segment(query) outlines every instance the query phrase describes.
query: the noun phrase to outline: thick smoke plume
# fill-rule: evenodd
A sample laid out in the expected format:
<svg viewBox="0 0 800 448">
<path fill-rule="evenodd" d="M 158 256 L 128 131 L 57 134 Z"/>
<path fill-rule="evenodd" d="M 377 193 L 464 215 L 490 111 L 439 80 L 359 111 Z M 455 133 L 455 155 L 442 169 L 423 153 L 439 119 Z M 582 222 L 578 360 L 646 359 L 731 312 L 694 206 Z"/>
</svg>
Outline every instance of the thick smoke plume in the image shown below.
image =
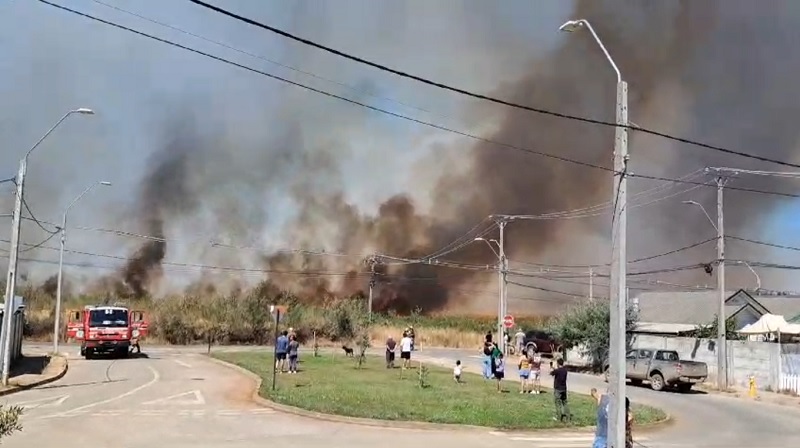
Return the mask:
<svg viewBox="0 0 800 448">
<path fill-rule="evenodd" d="M 164 239 L 170 226 L 189 223 L 204 207 L 218 211 L 215 220 L 219 229 L 235 228 L 249 237 L 260 233 L 267 217 L 247 214 L 248 207 L 270 210 L 281 206 L 264 199 L 274 189 L 288 190 L 299 211 L 275 238 L 285 242 L 280 246 L 305 249 L 310 252 L 267 251 L 257 258 L 270 280 L 311 300 L 333 293 L 350 294 L 365 290 L 370 277 L 364 261 L 370 254 L 389 254 L 400 259 L 425 256 L 454 241 L 490 214 L 537 214 L 592 205 L 609 199 L 612 179 L 608 172 L 498 148 L 489 142 L 459 143 L 436 154 L 428 163 L 439 168 L 433 190 L 423 193 L 409 185 L 409 193 L 389 197 L 374 214 L 361 211 L 343 192 L 338 157 L 346 157 L 347 135 L 324 138 L 296 110 L 285 131 L 260 143 L 264 158 L 250 160 L 240 176 L 203 176 L 207 171 L 225 172 L 227 168 L 211 155 L 217 150 L 249 145 L 229 133 L 221 137 L 181 123 L 167 125 L 166 145 L 153 158 L 139 194 L 138 217 L 143 232 Z M 774 5 L 760 5 L 758 17 L 746 13 L 756 6 L 746 2 L 660 2 L 584 0 L 576 2 L 570 17 L 588 19 L 612 54 L 630 88 L 630 117 L 636 124 L 786 159 L 793 159 L 798 131 L 789 121 L 800 113 L 800 89 L 787 88 L 798 58 L 779 57 L 768 63 L 750 62 L 759 49 L 794 46 L 770 20 L 798 21 L 798 12 L 786 13 Z M 615 81 L 613 70 L 587 31 L 564 37 L 563 43 L 531 63 L 528 72 L 518 80 L 498 87 L 492 95 L 536 107 L 614 121 Z M 489 139 L 610 167 L 614 129 L 474 102 L 471 118 L 486 117 L 497 125 L 483 136 Z M 376 308 L 406 311 L 419 307 L 429 312 L 469 301 L 459 289 L 494 281 L 492 274 L 391 261 L 377 267 Z M 582 238 L 608 234 L 608 218 L 580 223 L 560 220 L 513 223 L 506 234 L 509 258 L 531 258 L 547 255 L 551 261 L 574 262 L 591 253 L 608 250 L 603 246 L 586 248 Z M 641 229 L 630 246 L 649 253 L 700 239 L 707 235 L 705 216 L 667 204 L 659 212 L 633 218 L 631 228 Z M 707 166 L 734 162 L 711 153 L 632 133 L 631 144 L 634 171 L 675 176 Z M 119 275 L 136 295 L 155 288 L 164 275 L 161 264 L 170 253 L 165 240 L 147 240 Z M 778 204 L 769 198 L 737 197 L 737 206 L 749 212 L 732 214 L 730 229 L 744 229 Z M 484 244 L 472 244 L 447 257 L 452 260 L 491 265 L 494 257 Z M 751 122 L 772 126 L 776 120 L 787 125 L 777 132 L 757 129 Z M 432 206 L 424 211 L 414 200 L 426 195 Z M 734 26 L 746 19 L 750 35 Z M 214 183 L 223 177 L 235 188 Z M 329 254 L 310 253 L 324 245 Z M 634 183 L 634 191 L 652 186 Z M 245 189 L 257 196 L 240 197 Z M 222 190 L 224 194 L 210 195 L 211 190 Z M 738 158 L 735 166 L 749 166 Z M 706 198 L 702 188 L 695 197 Z"/>
</svg>

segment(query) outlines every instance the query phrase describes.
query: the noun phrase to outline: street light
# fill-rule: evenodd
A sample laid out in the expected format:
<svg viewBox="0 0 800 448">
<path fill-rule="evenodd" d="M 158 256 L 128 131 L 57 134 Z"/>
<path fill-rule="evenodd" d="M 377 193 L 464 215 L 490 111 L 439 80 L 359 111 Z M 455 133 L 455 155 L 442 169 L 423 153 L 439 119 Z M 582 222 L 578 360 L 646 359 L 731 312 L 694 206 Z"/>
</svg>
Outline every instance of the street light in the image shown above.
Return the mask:
<svg viewBox="0 0 800 448">
<path fill-rule="evenodd" d="M 78 201 L 95 187 L 99 185 L 104 186 L 112 186 L 111 182 L 105 181 L 98 181 L 85 188 L 79 195 L 74 198 L 64 210 L 62 217 L 62 221 L 60 229 L 60 245 L 59 264 L 57 282 L 57 289 L 53 339 L 54 343 L 53 348 L 53 354 L 59 354 L 60 321 L 62 297 L 63 258 L 65 249 L 66 233 L 67 215 L 69 211 Z"/>
<path fill-rule="evenodd" d="M 12 231 L 10 246 L 5 302 L 5 312 L 3 317 L 2 334 L 0 338 L 2 342 L 2 375 L 0 381 L 4 386 L 8 385 L 10 366 L 11 327 L 13 320 L 13 304 L 15 297 L 16 282 L 21 231 L 21 219 L 25 179 L 28 157 L 63 121 L 73 114 L 80 114 L 91 115 L 95 113 L 90 109 L 81 108 L 68 111 L 28 150 L 20 161 L 19 168 L 15 181 L 16 185 L 15 206 L 13 214 Z"/>
<path fill-rule="evenodd" d="M 612 202 L 614 209 L 614 216 L 612 222 L 612 242 L 617 242 L 616 247 L 612 247 L 612 254 L 610 278 L 610 332 L 609 367 L 609 392 L 611 396 L 611 411 L 609 417 L 609 446 L 613 448 L 623 448 L 625 444 L 625 432 L 626 414 L 624 405 L 626 369 L 625 357 L 626 343 L 627 291 L 626 283 L 627 193 L 626 171 L 628 162 L 628 113 L 627 84 L 622 78 L 620 70 L 589 22 L 583 19 L 566 21 L 559 29 L 565 32 L 573 32 L 587 28 L 613 68 L 617 78 L 616 101 L 616 121 L 614 153 L 614 177 L 612 195 Z"/>
<path fill-rule="evenodd" d="M 717 185 L 717 222 L 716 225 L 702 204 L 692 200 L 682 201 L 682 203 L 699 207 L 707 218 L 717 233 L 717 258 L 718 262 L 717 273 L 718 304 L 717 321 L 718 332 L 717 337 L 718 370 L 717 375 L 718 388 L 721 390 L 727 390 L 727 344 L 725 302 L 726 302 L 725 279 L 724 230 L 724 218 L 722 204 L 723 195 L 722 194 L 724 182 L 723 178 L 719 177 L 716 181 Z"/>
</svg>

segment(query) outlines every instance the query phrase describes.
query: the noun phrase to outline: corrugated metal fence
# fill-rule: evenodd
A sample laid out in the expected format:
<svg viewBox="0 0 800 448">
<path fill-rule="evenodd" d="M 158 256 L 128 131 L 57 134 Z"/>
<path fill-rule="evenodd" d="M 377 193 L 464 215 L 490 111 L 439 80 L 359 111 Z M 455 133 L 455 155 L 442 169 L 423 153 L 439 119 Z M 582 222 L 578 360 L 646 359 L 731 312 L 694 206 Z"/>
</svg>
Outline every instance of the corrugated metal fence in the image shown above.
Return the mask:
<svg viewBox="0 0 800 448">
<path fill-rule="evenodd" d="M 22 347 L 23 333 L 25 318 L 23 301 L 21 297 L 17 297 L 15 301 L 17 306 L 15 310 L 12 322 L 11 345 L 11 365 L 13 366 L 15 361 L 21 357 L 22 353 Z M 2 335 L 5 309 L 5 304 L 0 304 L 0 335 Z M 0 352 L 2 352 L 2 347 L 0 347 Z"/>
</svg>

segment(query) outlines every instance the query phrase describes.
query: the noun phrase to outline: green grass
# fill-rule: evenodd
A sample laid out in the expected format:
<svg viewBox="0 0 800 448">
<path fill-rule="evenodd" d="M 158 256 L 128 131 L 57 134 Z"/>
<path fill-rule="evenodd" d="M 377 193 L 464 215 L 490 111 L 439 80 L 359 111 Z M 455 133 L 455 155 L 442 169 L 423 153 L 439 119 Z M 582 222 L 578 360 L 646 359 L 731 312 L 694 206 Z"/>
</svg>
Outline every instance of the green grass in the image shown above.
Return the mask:
<svg viewBox="0 0 800 448">
<path fill-rule="evenodd" d="M 542 429 L 565 426 L 553 420 L 553 393 L 544 393 L 540 395 L 518 394 L 518 382 L 504 381 L 503 387 L 508 393 L 497 393 L 495 381 L 488 381 L 477 375 L 467 374 L 463 385 L 456 384 L 452 378 L 451 370 L 429 365 L 428 387 L 420 388 L 416 370 L 386 369 L 382 358 L 369 356 L 362 369 L 357 369 L 354 361 L 341 355 L 334 356 L 327 353 L 317 358 L 301 354 L 300 373 L 295 375 L 278 374 L 276 391 L 271 390 L 272 370 L 272 353 L 257 352 L 221 353 L 213 355 L 219 359 L 235 364 L 254 372 L 263 378 L 261 395 L 276 402 L 318 412 L 348 416 L 389 420 L 414 421 L 473 425 L 509 429 Z M 574 426 L 590 426 L 594 424 L 596 412 L 593 400 L 589 397 L 572 393 L 569 397 Z M 663 419 L 665 415 L 660 410 L 634 405 L 637 424 L 645 424 Z"/>
</svg>

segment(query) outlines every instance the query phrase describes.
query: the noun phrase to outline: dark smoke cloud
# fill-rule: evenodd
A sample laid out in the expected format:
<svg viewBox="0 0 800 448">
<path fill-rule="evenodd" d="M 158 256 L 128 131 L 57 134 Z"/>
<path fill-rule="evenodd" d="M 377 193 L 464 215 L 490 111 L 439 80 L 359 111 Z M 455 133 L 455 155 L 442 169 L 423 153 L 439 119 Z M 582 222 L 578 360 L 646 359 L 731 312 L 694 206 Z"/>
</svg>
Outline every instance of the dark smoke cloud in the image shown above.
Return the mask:
<svg viewBox="0 0 800 448">
<path fill-rule="evenodd" d="M 147 164 L 134 209 L 140 232 L 170 240 L 169 244 L 151 239 L 133 251 L 133 260 L 108 283 L 121 284 L 135 295 L 160 291 L 168 275 L 161 262 L 177 254 L 233 265 L 249 264 L 276 271 L 303 271 L 306 275 L 266 274 L 278 287 L 295 290 L 309 300 L 365 291 L 368 279 L 364 258 L 374 252 L 412 258 L 426 255 L 458 238 L 491 213 L 536 214 L 592 205 L 610 199 L 612 179 L 609 173 L 497 148 L 488 143 L 457 142 L 435 143 L 436 152 L 417 164 L 414 182 L 372 210 L 352 194 L 353 183 L 365 192 L 389 182 L 370 170 L 345 169 L 346 163 L 367 155 L 375 166 L 393 163 L 382 143 L 366 140 L 353 129 L 381 129 L 366 111 L 345 112 L 340 103 L 322 103 L 292 90 L 279 93 L 277 112 L 259 113 L 257 100 L 246 109 L 228 112 L 236 118 L 216 127 L 217 115 L 203 121 L 186 110 L 213 111 L 213 101 L 193 100 L 162 125 L 164 137 Z M 795 88 L 800 51 L 790 33 L 800 24 L 800 13 L 796 4 L 775 2 L 757 6 L 745 1 L 663 2 L 585 0 L 576 2 L 568 17 L 589 19 L 622 71 L 630 89 L 630 119 L 640 125 L 782 159 L 796 159 L 798 131 L 791 120 L 800 112 L 800 90 Z M 587 31 L 559 36 L 559 44 L 531 60 L 520 58 L 519 37 L 504 29 L 470 34 L 486 40 L 482 58 L 507 55 L 480 65 L 481 76 L 497 82 L 492 95 L 543 108 L 614 121 L 615 80 L 605 58 Z M 469 119 L 487 138 L 610 167 L 614 130 L 476 102 L 463 103 Z M 596 220 L 515 222 L 507 231 L 509 257 L 556 263 L 607 263 L 609 220 L 607 216 Z M 494 275 L 424 265 L 392 264 L 379 267 L 375 308 L 405 311 L 420 307 L 427 311 L 466 304 L 471 299 L 456 291 L 462 286 L 496 281 Z M 630 216 L 630 255 L 647 255 L 707 238 L 709 230 L 703 214 L 667 202 Z M 708 165 L 763 166 L 631 132 L 632 171 L 674 177 Z M 728 228 L 733 232 L 757 231 L 762 219 L 782 203 L 772 198 L 737 194 L 730 203 Z M 254 244 L 256 254 L 209 252 L 206 242 L 187 243 L 184 248 L 172 242 L 191 231 Z M 494 257 L 485 245 L 474 244 L 448 256 L 452 260 L 491 265 Z M 298 65 L 317 72 L 342 62 L 293 49 Z M 450 67 L 432 76 L 460 86 L 471 75 Z M 310 25 L 333 21 L 302 18 L 319 13 L 296 5 L 298 25 L 325 34 Z M 399 54 L 371 56 L 407 67 L 408 47 Z M 344 256 L 281 252 L 276 247 L 324 250 Z M 189 285 L 191 291 L 224 291 L 220 276 L 212 289 L 201 282 Z M 467 42 L 461 50 L 441 57 L 455 59 L 477 53 Z M 778 189 L 764 180 L 742 180 L 740 185 Z M 714 193 L 698 189 L 691 197 L 708 204 Z M 685 260 L 713 259 L 713 249 L 705 253 L 692 252 Z M 555 34 L 560 22 L 542 21 L 547 34 Z M 229 95 L 267 96 L 266 92 L 225 91 Z M 653 185 L 631 180 L 633 192 Z M 385 14 L 401 14 L 396 3 Z M 356 81 L 373 89 L 381 83 Z M 509 68 L 511 64 L 527 65 L 523 71 Z M 290 202 L 297 213 L 285 212 Z"/>
<path fill-rule="evenodd" d="M 305 128 L 294 126 L 267 152 L 286 156 L 272 158 L 273 164 L 300 163 L 303 178 L 290 181 L 293 199 L 300 205 L 299 213 L 289 226 L 288 241 L 312 250 L 319 241 L 335 241 L 335 251 L 351 254 L 383 253 L 412 258 L 425 255 L 461 236 L 479 220 L 493 213 L 543 213 L 601 202 L 609 197 L 611 181 L 609 173 L 516 152 L 500 152 L 490 143 L 479 143 L 460 154 L 469 168 L 461 173 L 441 173 L 432 193 L 432 214 L 420 212 L 410 197 L 402 194 L 387 199 L 374 215 L 367 215 L 343 196 L 338 162 L 326 147 L 344 144 L 341 140 L 325 142 L 315 147 L 304 139 Z M 733 142 L 731 136 L 779 156 L 791 156 L 796 132 L 771 133 L 739 128 L 740 123 L 755 119 L 768 105 L 746 108 L 747 113 L 729 114 L 737 103 L 735 89 L 756 76 L 740 49 L 726 41 L 741 16 L 729 10 L 723 15 L 718 2 L 647 3 L 622 1 L 578 1 L 571 16 L 589 19 L 629 82 L 631 119 L 638 123 L 640 110 L 650 126 L 658 127 L 658 119 L 673 113 L 689 113 L 694 124 L 687 132 L 705 140 Z M 501 86 L 493 95 L 529 105 L 614 121 L 614 73 L 588 33 L 575 33 L 552 52 L 532 62 L 527 74 L 517 81 Z M 502 113 L 497 128 L 487 138 L 611 167 L 612 129 L 479 104 L 471 114 Z M 153 169 L 144 180 L 140 203 L 143 223 L 150 234 L 164 236 L 164 220 L 191 214 L 200 200 L 185 184 L 187 166 L 197 154 L 188 151 L 191 131 L 178 127 L 169 129 L 176 139 L 153 162 Z M 486 275 L 472 272 L 452 272 L 425 265 L 389 265 L 380 268 L 375 308 L 405 311 L 418 307 L 431 311 L 448 306 L 452 296 L 447 291 Z M 313 298 L 334 292 L 352 294 L 366 289 L 364 260 L 356 256 L 339 261 L 317 255 L 277 253 L 263 256 L 263 265 L 270 270 L 300 270 L 308 276 L 271 274 L 276 284 Z M 565 234 L 605 234 L 608 223 L 566 224 L 562 221 L 540 221 L 532 224 L 516 223 L 507 232 L 510 258 L 536 256 L 558 245 L 566 252 L 575 247 L 575 241 L 564 244 Z M 160 274 L 158 268 L 166 253 L 165 243 L 146 242 L 125 270 L 126 283 L 140 293 Z M 681 173 L 723 160 L 719 157 L 694 150 L 688 158 L 682 153 L 668 160 L 669 173 Z M 655 171 L 647 162 L 664 158 L 637 144 L 652 141 L 632 134 L 631 145 L 637 165 Z M 474 245 L 452 256 L 461 261 L 493 263 L 485 247 Z M 669 246 L 674 226 L 662 216 L 648 222 Z M 677 84 L 680 96 L 688 99 L 688 109 L 666 97 L 662 87 Z M 761 199 L 746 204 L 752 209 L 766 210 L 775 204 Z M 767 83 L 760 83 L 749 95 L 768 96 Z M 701 225 L 703 216 L 686 215 L 689 226 Z M 750 218 L 739 216 L 733 226 L 743 228 Z M 341 276 L 318 274 L 337 269 L 348 274 Z M 700 232 L 691 228 L 681 232 L 693 236 Z M 716 125 L 709 130 L 704 123 Z"/>
</svg>

